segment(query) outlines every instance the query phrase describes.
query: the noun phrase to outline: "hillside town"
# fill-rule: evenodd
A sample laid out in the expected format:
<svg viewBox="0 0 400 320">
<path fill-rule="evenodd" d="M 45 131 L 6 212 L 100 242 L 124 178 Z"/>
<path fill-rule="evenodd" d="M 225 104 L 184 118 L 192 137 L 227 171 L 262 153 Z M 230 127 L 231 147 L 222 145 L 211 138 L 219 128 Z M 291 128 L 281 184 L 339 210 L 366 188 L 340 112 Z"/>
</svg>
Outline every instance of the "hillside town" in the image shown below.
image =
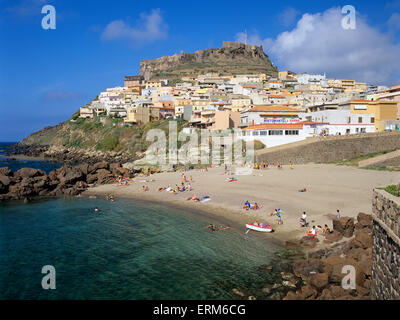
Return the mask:
<svg viewBox="0 0 400 320">
<path fill-rule="evenodd" d="M 173 85 L 167 79 L 147 80 L 141 76 L 126 76 L 123 85 L 102 91 L 90 104 L 80 108 L 80 118 L 109 117 L 120 118 L 119 124 L 130 126 L 170 118 L 187 120 L 184 130 L 189 133 L 197 129 L 221 130 L 230 129 L 240 129 L 240 135 L 243 140 L 260 140 L 267 148 L 298 141 L 317 136 L 359 134 L 375 132 L 399 130 L 400 120 L 400 85 L 390 87 L 373 85 L 349 79 L 332 79 L 323 74 L 294 73 L 289 71 L 279 71 L 277 77 L 262 74 L 224 75 L 217 73 L 208 73 L 195 76 L 185 76 Z"/>
</svg>

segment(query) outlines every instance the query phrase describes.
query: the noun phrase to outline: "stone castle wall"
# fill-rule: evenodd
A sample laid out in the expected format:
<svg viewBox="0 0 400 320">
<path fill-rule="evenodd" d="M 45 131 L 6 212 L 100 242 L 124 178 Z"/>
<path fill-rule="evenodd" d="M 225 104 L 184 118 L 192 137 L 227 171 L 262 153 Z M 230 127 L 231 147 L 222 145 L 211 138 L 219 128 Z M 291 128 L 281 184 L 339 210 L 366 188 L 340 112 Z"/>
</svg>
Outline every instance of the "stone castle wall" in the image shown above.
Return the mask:
<svg viewBox="0 0 400 320">
<path fill-rule="evenodd" d="M 372 203 L 373 215 L 373 235 L 372 274 L 371 295 L 373 299 L 385 300 L 390 299 L 400 300 L 400 198 L 394 196 L 382 190 L 374 190 Z"/>
<path fill-rule="evenodd" d="M 256 162 L 266 161 L 271 162 L 279 162 L 283 164 L 287 164 L 291 161 L 296 164 L 301 164 L 313 162 L 327 162 L 338 161 L 372 153 L 396 149 L 400 149 L 400 132 L 382 132 L 380 133 L 371 133 L 359 135 L 338 136 L 318 137 L 309 138 L 302 141 L 280 146 L 260 150 L 256 152 Z"/>
</svg>

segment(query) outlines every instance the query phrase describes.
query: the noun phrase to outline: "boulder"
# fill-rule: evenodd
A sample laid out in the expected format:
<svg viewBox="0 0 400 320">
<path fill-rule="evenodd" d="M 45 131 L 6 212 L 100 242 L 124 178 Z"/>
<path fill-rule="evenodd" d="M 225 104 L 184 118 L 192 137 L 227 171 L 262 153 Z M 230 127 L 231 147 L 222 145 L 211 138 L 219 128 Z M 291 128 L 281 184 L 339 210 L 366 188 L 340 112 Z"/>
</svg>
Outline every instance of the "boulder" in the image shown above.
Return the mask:
<svg viewBox="0 0 400 320">
<path fill-rule="evenodd" d="M 372 235 L 363 230 L 357 230 L 355 237 L 352 241 L 353 246 L 357 248 L 358 247 L 359 248 L 366 249 L 372 247 Z"/>
<path fill-rule="evenodd" d="M 293 262 L 293 271 L 296 276 L 305 279 L 309 277 L 310 275 L 318 273 L 322 270 L 322 266 L 321 261 L 320 259 L 300 259 Z"/>
<path fill-rule="evenodd" d="M 29 168 L 22 168 L 15 172 L 14 176 L 16 177 L 25 178 L 29 178 L 38 176 L 42 176 L 46 175 L 46 173 L 39 169 Z"/>
<path fill-rule="evenodd" d="M 86 176 L 89 172 L 89 167 L 91 167 L 87 164 L 82 164 L 75 166 L 76 169 L 81 171 L 84 176 Z"/>
<path fill-rule="evenodd" d="M 373 224 L 372 216 L 364 213 L 360 212 L 358 216 L 357 217 L 357 222 L 355 225 L 355 229 L 358 230 L 363 230 L 369 233 L 371 233 L 372 232 Z"/>
<path fill-rule="evenodd" d="M 100 169 L 96 171 L 96 179 L 97 177 L 96 183 L 99 184 L 103 184 L 108 183 L 111 176 L 111 172 L 105 169 Z"/>
<path fill-rule="evenodd" d="M 330 294 L 334 300 L 335 299 L 336 299 L 345 295 L 346 295 L 346 290 L 341 287 L 342 286 L 332 285 L 329 289 Z"/>
<path fill-rule="evenodd" d="M 9 167 L 0 167 L 0 175 L 3 175 L 9 177 L 13 175 L 13 173 Z"/>
<path fill-rule="evenodd" d="M 10 184 L 11 180 L 9 177 L 9 176 L 4 175 L 0 173 L 0 183 L 5 186 L 8 186 Z"/>
<path fill-rule="evenodd" d="M 304 300 L 303 296 L 300 294 L 295 293 L 297 292 L 289 291 L 283 299 L 284 300 Z"/>
<path fill-rule="evenodd" d="M 334 283 L 341 284 L 342 280 L 346 275 L 346 273 L 342 273 L 344 266 L 352 266 L 355 268 L 356 282 L 358 285 L 362 285 L 365 279 L 365 274 L 360 267 L 357 261 L 353 259 L 334 256 L 327 258 L 322 260 L 323 268 L 323 272 L 328 274 L 330 283 Z"/>
<path fill-rule="evenodd" d="M 306 285 L 301 288 L 301 294 L 304 298 L 306 300 L 313 300 L 317 297 L 318 293 L 316 289 L 309 285 Z"/>
<path fill-rule="evenodd" d="M 354 218 L 346 217 L 342 217 L 338 219 L 337 218 L 333 218 L 333 230 L 338 232 L 342 234 L 343 236 L 348 238 L 353 236 L 354 228 Z"/>
<path fill-rule="evenodd" d="M 325 234 L 325 238 L 324 242 L 327 243 L 332 243 L 340 241 L 343 237 L 343 234 L 335 230 L 329 233 Z"/>
<path fill-rule="evenodd" d="M 309 248 L 314 248 L 317 244 L 320 241 L 316 238 L 318 237 L 309 236 L 305 236 L 300 240 L 300 244 L 302 247 Z"/>
<path fill-rule="evenodd" d="M 74 184 L 78 181 L 83 180 L 84 176 L 84 175 L 81 170 L 78 169 L 74 167 L 70 168 L 69 167 L 66 171 L 65 176 L 59 178 L 61 184 Z"/>
<path fill-rule="evenodd" d="M 330 290 L 325 288 L 326 289 L 323 289 L 321 294 L 318 298 L 318 300 L 333 300 L 333 296 Z"/>
<path fill-rule="evenodd" d="M 312 275 L 310 276 L 309 281 L 310 285 L 311 285 L 319 291 L 320 291 L 328 286 L 329 282 L 329 278 L 327 273 L 317 273 L 319 274 Z"/>
<path fill-rule="evenodd" d="M 89 173 L 93 173 L 100 169 L 108 169 L 109 167 L 108 163 L 105 161 L 100 161 L 102 162 L 98 162 L 93 165 L 89 167 Z"/>
</svg>

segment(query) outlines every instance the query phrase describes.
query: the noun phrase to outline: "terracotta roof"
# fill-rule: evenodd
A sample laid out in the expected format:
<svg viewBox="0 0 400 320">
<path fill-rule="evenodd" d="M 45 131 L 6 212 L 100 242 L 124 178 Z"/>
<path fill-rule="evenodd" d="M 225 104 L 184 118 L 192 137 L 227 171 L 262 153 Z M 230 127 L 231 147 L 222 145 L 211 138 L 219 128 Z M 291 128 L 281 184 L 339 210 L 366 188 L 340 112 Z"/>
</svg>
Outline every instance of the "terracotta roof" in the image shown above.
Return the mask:
<svg viewBox="0 0 400 320">
<path fill-rule="evenodd" d="M 291 124 L 287 123 L 273 123 L 269 124 L 265 124 L 253 125 L 248 127 L 242 130 L 254 130 L 273 129 L 302 129 L 304 124 L 300 123 Z"/>
<path fill-rule="evenodd" d="M 369 103 L 373 101 L 371 100 L 365 100 L 361 99 L 359 100 L 352 100 L 351 103 L 359 103 L 361 102 L 366 103 L 364 102 Z"/>
<path fill-rule="evenodd" d="M 301 121 L 303 122 L 299 122 L 305 125 L 321 124 L 330 124 L 327 122 L 322 122 L 306 121 Z"/>
<path fill-rule="evenodd" d="M 296 109 L 291 107 L 285 106 L 255 106 L 252 108 L 248 110 L 251 111 L 259 111 L 263 112 L 268 111 L 300 111 Z"/>
</svg>

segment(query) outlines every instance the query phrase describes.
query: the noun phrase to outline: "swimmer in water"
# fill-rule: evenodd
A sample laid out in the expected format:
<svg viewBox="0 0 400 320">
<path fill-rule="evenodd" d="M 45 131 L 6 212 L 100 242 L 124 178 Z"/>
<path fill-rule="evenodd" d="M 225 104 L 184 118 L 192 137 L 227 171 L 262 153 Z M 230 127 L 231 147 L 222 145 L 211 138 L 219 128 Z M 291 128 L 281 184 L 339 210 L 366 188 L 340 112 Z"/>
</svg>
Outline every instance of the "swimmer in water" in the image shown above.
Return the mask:
<svg viewBox="0 0 400 320">
<path fill-rule="evenodd" d="M 96 206 L 94 209 L 95 212 L 98 212 L 99 210 Z"/>
</svg>

